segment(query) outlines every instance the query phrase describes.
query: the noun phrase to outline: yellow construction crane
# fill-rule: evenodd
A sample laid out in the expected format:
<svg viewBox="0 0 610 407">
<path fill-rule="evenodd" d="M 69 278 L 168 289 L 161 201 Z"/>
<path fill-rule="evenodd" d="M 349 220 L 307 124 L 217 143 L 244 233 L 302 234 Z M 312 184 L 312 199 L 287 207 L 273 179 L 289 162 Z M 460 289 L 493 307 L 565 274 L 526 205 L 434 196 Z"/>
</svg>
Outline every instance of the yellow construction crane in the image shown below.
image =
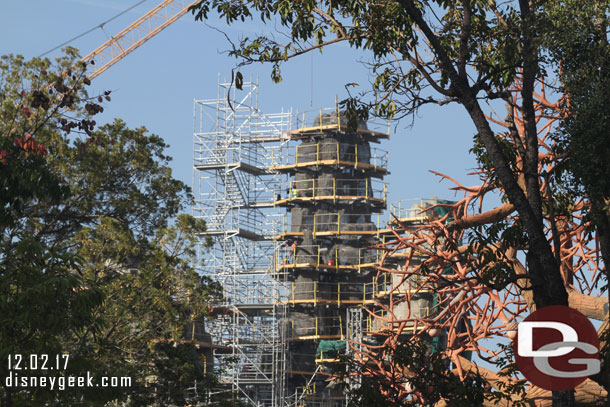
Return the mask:
<svg viewBox="0 0 610 407">
<path fill-rule="evenodd" d="M 92 79 L 96 77 L 171 24 L 182 16 L 187 12 L 189 7 L 200 2 L 201 0 L 190 1 L 186 0 L 164 0 L 154 8 L 90 53 L 80 60 L 87 63 L 87 78 Z M 94 64 L 89 63 L 94 60 Z"/>
</svg>

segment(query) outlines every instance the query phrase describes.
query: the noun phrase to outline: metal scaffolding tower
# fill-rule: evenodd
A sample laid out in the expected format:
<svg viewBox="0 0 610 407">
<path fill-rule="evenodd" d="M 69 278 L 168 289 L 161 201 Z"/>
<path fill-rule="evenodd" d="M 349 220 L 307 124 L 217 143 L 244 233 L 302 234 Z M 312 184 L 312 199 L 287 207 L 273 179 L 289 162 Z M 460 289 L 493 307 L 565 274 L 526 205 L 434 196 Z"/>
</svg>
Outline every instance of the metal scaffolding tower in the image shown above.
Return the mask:
<svg viewBox="0 0 610 407">
<path fill-rule="evenodd" d="M 329 374 L 341 362 L 340 355 L 352 352 L 351 344 L 361 344 L 371 327 L 370 315 L 365 320 L 363 307 L 372 305 L 387 292 L 388 280 L 374 278 L 382 253 L 370 247 L 393 233 L 382 220 L 387 191 L 383 178 L 387 172 L 388 153 L 371 145 L 389 137 L 389 129 L 374 123 L 359 123 L 356 129 L 348 129 L 346 116 L 337 106 L 293 116 L 291 111 L 270 115 L 258 110 L 258 85 L 249 81 L 239 91 L 231 84 L 219 83 L 217 99 L 195 101 L 194 124 L 194 215 L 206 221 L 208 230 L 201 240 L 198 265 L 200 272 L 221 284 L 225 295 L 221 304 L 214 304 L 214 316 L 206 327 L 210 335 L 214 362 L 222 384 L 248 405 L 259 407 L 343 407 L 347 402 L 345 392 L 329 380 Z M 358 387 L 358 378 L 350 378 L 350 387 Z M 210 235 L 215 244 L 209 249 L 205 243 Z"/>
<path fill-rule="evenodd" d="M 194 216 L 207 221 L 207 234 L 213 238 L 214 245 L 209 249 L 203 236 L 200 244 L 198 266 L 201 274 L 211 277 L 222 285 L 224 297 L 222 304 L 215 304 L 215 316 L 206 327 L 212 337 L 214 361 L 218 368 L 220 381 L 239 398 L 251 405 L 275 407 L 281 405 L 283 398 L 283 372 L 285 368 L 286 343 L 281 337 L 280 323 L 285 312 L 281 279 L 274 278 L 274 237 L 276 229 L 277 211 L 274 204 L 282 176 L 268 169 L 276 165 L 272 151 L 288 141 L 287 134 L 291 121 L 291 111 L 265 115 L 258 108 L 258 84 L 247 81 L 239 91 L 231 83 L 219 83 L 217 99 L 194 101 L 194 191 L 195 197 Z"/>
</svg>

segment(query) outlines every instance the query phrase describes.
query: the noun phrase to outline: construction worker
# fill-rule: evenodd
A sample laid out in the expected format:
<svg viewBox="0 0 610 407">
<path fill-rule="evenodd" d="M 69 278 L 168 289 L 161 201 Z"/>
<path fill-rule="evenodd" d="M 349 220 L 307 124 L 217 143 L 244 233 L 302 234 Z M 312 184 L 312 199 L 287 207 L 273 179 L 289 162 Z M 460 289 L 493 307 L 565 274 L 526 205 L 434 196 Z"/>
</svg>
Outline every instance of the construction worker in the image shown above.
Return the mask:
<svg viewBox="0 0 610 407">
<path fill-rule="evenodd" d="M 299 192 L 298 191 L 296 182 L 293 182 L 292 185 L 292 198 L 297 198 L 299 196 Z"/>
</svg>

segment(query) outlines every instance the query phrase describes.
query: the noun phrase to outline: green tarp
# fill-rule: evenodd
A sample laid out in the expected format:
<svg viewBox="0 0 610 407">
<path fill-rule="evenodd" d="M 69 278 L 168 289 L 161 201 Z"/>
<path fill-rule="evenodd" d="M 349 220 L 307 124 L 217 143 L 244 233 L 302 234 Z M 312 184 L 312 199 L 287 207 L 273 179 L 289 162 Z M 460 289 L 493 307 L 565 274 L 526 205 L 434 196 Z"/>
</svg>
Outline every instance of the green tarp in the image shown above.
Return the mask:
<svg viewBox="0 0 610 407">
<path fill-rule="evenodd" d="M 333 358 L 338 356 L 340 352 L 346 349 L 346 340 L 321 340 L 317 348 L 316 353 L 316 358 Z"/>
</svg>

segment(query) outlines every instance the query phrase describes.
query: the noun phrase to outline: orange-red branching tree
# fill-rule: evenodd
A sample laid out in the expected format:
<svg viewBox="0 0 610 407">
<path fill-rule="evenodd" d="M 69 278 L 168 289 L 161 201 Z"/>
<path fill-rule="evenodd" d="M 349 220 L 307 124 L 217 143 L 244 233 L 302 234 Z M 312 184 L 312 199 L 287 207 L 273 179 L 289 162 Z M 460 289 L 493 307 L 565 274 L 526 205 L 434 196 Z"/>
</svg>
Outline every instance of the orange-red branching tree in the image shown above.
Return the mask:
<svg viewBox="0 0 610 407">
<path fill-rule="evenodd" d="M 503 392 L 515 403 L 527 400 L 538 405 L 551 405 L 551 393 L 526 383 L 508 367 L 500 372 L 485 368 L 473 361 L 483 361 L 498 365 L 510 358 L 510 342 L 515 338 L 517 323 L 536 308 L 524 258 L 528 248 L 521 220 L 512 203 L 486 204 L 504 197 L 504 192 L 484 151 L 475 145 L 474 151 L 479 157 L 481 185 L 466 187 L 447 175 L 437 174 L 455 185 L 451 188 L 460 199 L 455 203 L 438 205 L 445 207 L 442 217 L 434 216 L 434 207 L 427 208 L 428 220 L 419 224 L 404 222 L 397 218 L 396 223 L 402 226 L 393 239 L 380 246 L 386 252 L 378 276 L 387 273 L 393 276 L 390 294 L 368 312 L 377 319 L 376 335 L 380 340 L 377 346 L 365 346 L 355 355 L 363 367 L 363 374 L 393 385 L 385 387 L 386 394 L 404 401 L 424 401 L 432 389 L 415 388 L 412 384 L 417 368 L 395 361 L 392 355 L 409 342 L 440 336 L 447 339 L 441 353 L 451 362 L 455 376 L 462 381 L 476 373 L 488 383 L 488 394 Z M 562 157 L 553 136 L 554 131 L 565 113 L 566 101 L 547 92 L 547 85 L 539 80 L 534 96 L 539 148 L 538 175 L 541 180 L 540 193 L 543 199 L 545 231 L 560 269 L 569 298 L 569 305 L 594 320 L 601 321 L 600 335 L 608 329 L 608 291 L 602 291 L 604 268 L 596 231 L 586 215 L 590 204 L 586 196 L 572 194 L 560 185 Z M 503 118 L 491 108 L 487 118 L 499 128 L 498 137 L 521 187 L 525 191 L 523 156 L 526 152 L 524 141 L 524 122 L 520 106 L 521 82 L 517 79 Z M 598 402 L 607 395 L 605 379 L 608 375 L 608 365 L 603 365 L 601 374 L 587 380 L 576 389 L 576 402 Z M 425 318 L 415 312 L 403 312 L 419 300 L 422 293 L 430 290 L 434 293 L 434 304 Z M 526 394 L 518 392 L 509 386 L 524 383 Z M 392 259 L 398 253 L 406 260 L 397 267 Z"/>
</svg>

